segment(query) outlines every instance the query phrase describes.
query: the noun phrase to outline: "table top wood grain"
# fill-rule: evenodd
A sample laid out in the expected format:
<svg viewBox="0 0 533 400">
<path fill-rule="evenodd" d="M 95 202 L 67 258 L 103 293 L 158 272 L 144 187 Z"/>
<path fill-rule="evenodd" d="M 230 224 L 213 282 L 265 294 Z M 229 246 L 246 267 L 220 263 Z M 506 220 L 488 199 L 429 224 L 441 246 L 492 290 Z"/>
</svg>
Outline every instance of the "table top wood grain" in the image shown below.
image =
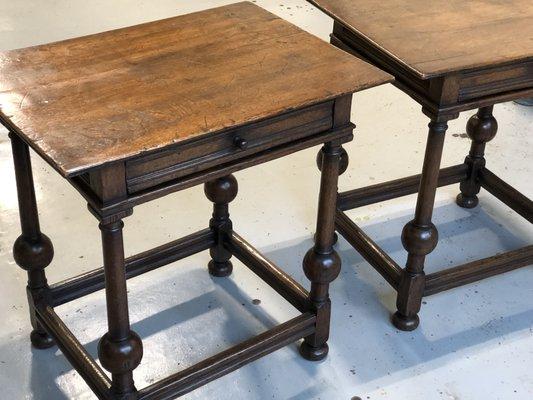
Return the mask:
<svg viewBox="0 0 533 400">
<path fill-rule="evenodd" d="M 533 59 L 533 1 L 515 0 L 406 0 L 309 0 L 353 32 L 365 38 L 369 44 L 391 57 L 425 79 L 461 71 L 491 67 Z"/>
<path fill-rule="evenodd" d="M 306 32 L 249 2 L 243 2 L 210 10 L 55 43 L 0 53 L 0 119 L 5 126 L 16 132 L 65 177 L 77 175 L 111 162 L 128 159 L 200 136 L 212 134 L 331 99 L 390 81 L 389 75 L 335 48 Z"/>
</svg>

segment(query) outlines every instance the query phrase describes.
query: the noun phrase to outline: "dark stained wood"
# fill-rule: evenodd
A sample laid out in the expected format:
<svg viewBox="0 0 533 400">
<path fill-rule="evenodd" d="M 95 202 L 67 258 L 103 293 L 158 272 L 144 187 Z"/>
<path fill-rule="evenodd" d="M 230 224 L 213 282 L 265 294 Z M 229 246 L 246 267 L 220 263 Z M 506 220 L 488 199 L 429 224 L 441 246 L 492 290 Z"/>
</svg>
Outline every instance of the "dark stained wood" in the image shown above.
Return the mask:
<svg viewBox="0 0 533 400">
<path fill-rule="evenodd" d="M 213 213 L 209 223 L 209 226 L 212 231 L 215 243 L 210 249 L 211 260 L 208 264 L 208 269 L 210 274 L 217 277 L 224 277 L 229 276 L 232 272 L 233 266 L 230 260 L 232 255 L 224 245 L 225 239 L 232 236 L 232 222 L 229 216 L 229 203 L 234 200 L 238 192 L 238 184 L 236 179 L 232 174 L 204 183 L 204 192 L 206 196 L 213 204 Z"/>
<path fill-rule="evenodd" d="M 126 174 L 124 163 L 117 163 L 113 165 L 108 165 L 87 175 L 89 181 L 94 192 L 103 203 L 103 205 L 123 200 L 127 197 Z"/>
<path fill-rule="evenodd" d="M 341 210 L 337 210 L 336 219 L 336 227 L 338 231 L 365 259 L 368 262 L 382 275 L 393 288 L 397 289 L 403 272 L 401 267 L 391 258 L 369 237 Z"/>
<path fill-rule="evenodd" d="M 339 141 L 325 143 L 322 149 L 321 179 L 318 206 L 318 214 L 315 237 L 315 244 L 306 254 L 303 261 L 303 268 L 306 276 L 311 282 L 309 297 L 316 315 L 317 320 L 315 332 L 304 339 L 300 347 L 300 354 L 305 358 L 312 361 L 322 360 L 327 356 L 329 349 L 327 342 L 329 337 L 331 310 L 331 302 L 329 296 L 329 286 L 339 275 L 341 268 L 341 259 L 333 247 L 335 240 L 335 215 L 342 147 Z M 345 110 L 350 107 L 346 103 L 344 111 L 338 113 L 337 123 L 344 124 L 350 114 Z"/>
<path fill-rule="evenodd" d="M 54 254 L 54 250 L 51 240 L 41 232 L 34 186 L 29 147 L 16 135 L 10 132 L 18 197 L 19 213 L 21 229 L 21 234 L 16 240 L 13 247 L 13 256 L 16 263 L 27 272 L 28 279 L 27 284 L 27 295 L 30 313 L 30 319 L 33 329 L 30 336 L 32 344 L 35 348 L 42 349 L 48 348 L 54 345 L 52 338 L 42 327 L 36 316 L 35 305 L 38 299 L 42 297 L 48 288 L 45 269 L 52 261 Z"/>
<path fill-rule="evenodd" d="M 421 174 L 398 179 L 365 187 L 344 192 L 339 193 L 337 205 L 340 210 L 347 210 L 364 206 L 396 198 L 412 194 L 417 193 L 420 185 Z M 462 164 L 441 169 L 439 173 L 438 184 L 439 187 L 454 184 L 468 177 L 468 166 L 464 164 Z"/>
<path fill-rule="evenodd" d="M 98 354 L 100 362 L 105 369 L 111 373 L 112 377 L 111 391 L 115 397 L 124 400 L 137 400 L 137 390 L 134 384 L 133 375 L 133 370 L 140 364 L 143 353 L 142 341 L 138 335 L 130 329 L 123 237 L 123 222 L 120 220 L 108 223 L 101 222 L 99 226 L 101 231 L 103 252 L 108 331 L 100 340 L 98 344 Z"/>
<path fill-rule="evenodd" d="M 16 134 L 10 133 L 9 135 L 11 142 L 17 190 L 20 195 L 18 200 L 18 204 L 20 212 L 19 217 L 22 236 L 25 241 L 38 241 L 42 236 L 38 215 L 38 211 L 34 187 L 31 159 L 28 146 Z M 42 286 L 46 285 L 46 277 L 39 278 L 38 286 Z M 24 267 L 26 269 L 44 269 L 47 265 L 41 265 L 36 268 Z M 54 255 L 50 253 L 50 258 Z M 36 255 L 32 255 L 33 260 Z"/>
<path fill-rule="evenodd" d="M 296 281 L 263 256 L 240 236 L 233 232 L 230 238 L 224 245 L 242 262 L 271 287 L 275 290 L 292 305 L 301 312 L 308 312 L 311 308 L 309 298 L 309 293 Z"/>
<path fill-rule="evenodd" d="M 498 177 L 488 169 L 485 168 L 479 172 L 479 179 L 481 183 L 481 186 L 504 203 L 531 223 L 533 223 L 533 201 L 508 184 Z"/>
<path fill-rule="evenodd" d="M 36 306 L 37 316 L 40 324 L 42 324 L 55 340 L 58 346 L 67 359 L 97 396 L 102 400 L 112 400 L 113 397 L 110 391 L 111 385 L 111 381 L 95 360 L 88 353 L 82 345 L 54 311 L 51 307 L 41 303 Z"/>
<path fill-rule="evenodd" d="M 397 308 L 392 320 L 396 327 L 402 330 L 414 330 L 419 324 L 418 313 L 423 295 L 453 287 L 532 263 L 529 250 L 518 251 L 507 257 L 496 257 L 471 263 L 432 275 L 429 284 L 424 273 L 425 258 L 437 245 L 438 233 L 431 221 L 436 187 L 461 181 L 461 192 L 457 199 L 458 206 L 470 208 L 478 205 L 477 195 L 482 186 L 529 221 L 533 220 L 533 202 L 485 168 L 484 145 L 496 135 L 497 122 L 492 113 L 494 104 L 533 96 L 533 3 L 514 0 L 437 1 L 361 0 L 310 0 L 334 18 L 331 43 L 353 55 L 370 62 L 395 76 L 396 86 L 422 105 L 422 110 L 431 120 L 422 174 L 339 194 L 338 205 L 342 211 L 418 192 L 415 218 L 403 228 L 402 241 L 408 253 L 407 264 L 396 287 L 393 277 L 397 270 L 394 262 L 339 210 L 337 221 L 338 229 L 352 244 L 398 291 Z M 471 150 L 463 165 L 440 170 L 440 161 L 447 121 L 458 117 L 460 112 L 477 108 L 479 112 L 468 121 L 467 131 L 472 141 Z"/>
<path fill-rule="evenodd" d="M 190 174 L 182 178 L 172 180 L 163 184 L 152 187 L 147 190 L 130 194 L 127 199 L 113 204 L 103 204 L 87 184 L 86 180 L 81 177 L 75 177 L 70 180 L 71 184 L 81 193 L 91 206 L 90 208 L 99 219 L 122 212 L 128 212 L 132 207 L 205 182 L 263 163 L 288 155 L 300 150 L 315 146 L 330 140 L 337 140 L 343 142 L 350 142 L 353 138 L 352 132 L 355 125 L 350 124 L 341 128 L 337 128 L 312 136 L 290 142 L 280 146 L 273 147 L 258 153 L 210 168 Z"/>
<path fill-rule="evenodd" d="M 440 1 L 436 0 L 412 0 L 408 1 L 394 0 L 375 1 L 371 0 L 309 0 L 314 4 L 356 33 L 380 52 L 386 54 L 422 78 L 440 76 L 466 70 L 478 69 L 531 60 L 533 56 L 533 3 L 529 1 L 515 0 L 475 0 L 471 1 L 457 0 Z"/>
<path fill-rule="evenodd" d="M 334 101 L 329 101 L 301 110 L 293 111 L 277 117 L 235 129 L 231 129 L 214 136 L 202 137 L 179 146 L 179 150 L 175 146 L 163 152 L 159 152 L 151 156 L 139 158 L 126 163 L 127 177 L 127 185 L 129 193 L 135 193 L 151 187 L 195 173 L 202 169 L 212 168 L 224 163 L 249 156 L 267 149 L 316 134 L 332 128 L 334 115 Z M 247 144 L 242 147 L 243 139 Z"/>
<path fill-rule="evenodd" d="M 332 47 L 315 37 L 251 3 L 243 2 L 206 11 L 51 44 L 0 53 L 0 102 L 2 122 L 23 137 L 43 157 L 64 176 L 73 176 L 106 164 L 148 154 L 199 136 L 214 135 L 222 131 L 328 100 L 389 81 L 389 75 Z"/>
<path fill-rule="evenodd" d="M 211 229 L 205 229 L 171 242 L 132 256 L 125 259 L 126 278 L 129 279 L 145 273 L 208 249 L 215 244 L 214 238 Z M 57 283 L 50 286 L 50 292 L 51 304 L 56 307 L 102 289 L 105 287 L 104 268 L 99 268 L 83 274 Z"/>
<path fill-rule="evenodd" d="M 513 64 L 500 67 L 494 67 L 489 69 L 488 74 L 486 70 L 480 71 L 476 70 L 463 73 L 458 83 L 459 89 L 458 101 L 462 102 L 487 96 L 501 92 L 503 88 L 507 91 L 519 90 L 525 88 L 531 88 L 533 85 L 533 61 L 527 61 L 517 65 Z"/>
<path fill-rule="evenodd" d="M 52 337 L 100 399 L 127 400 L 170 399 L 190 391 L 294 341 L 304 338 L 300 353 L 309 360 L 321 360 L 327 355 L 331 307 L 327 288 L 340 272 L 340 259 L 333 248 L 337 182 L 343 151 L 341 145 L 353 139 L 353 125 L 350 121 L 352 92 L 390 81 L 391 76 L 327 44 L 250 3 L 240 3 L 208 11 L 58 43 L 0 54 L 0 100 L 3 114 L 0 118 L 12 133 L 23 233 L 18 263 L 35 275 L 29 291 L 30 307 L 37 332 L 53 344 Z M 233 268 L 230 259 L 233 253 L 299 310 L 302 315 L 139 391 L 134 385 L 133 372 L 142 359 L 142 340 L 130 327 L 126 280 L 208 248 L 212 257 L 208 270 L 215 276 L 227 276 Z M 311 282 L 310 293 L 234 234 L 227 206 L 237 195 L 237 180 L 230 174 L 320 144 L 324 144 L 321 161 L 322 173 L 317 224 L 317 241 L 304 260 L 304 270 Z M 51 258 L 51 245 L 39 231 L 28 144 L 59 171 L 88 200 L 88 208 L 100 222 L 105 267 L 48 287 L 43 270 Z M 124 218 L 132 214 L 134 206 L 203 183 L 207 198 L 214 203 L 210 228 L 125 259 L 122 232 Z M 99 341 L 98 352 L 101 365 L 112 374 L 109 380 L 53 311 L 53 307 L 105 288 L 109 331 Z"/>
<path fill-rule="evenodd" d="M 419 323 L 418 313 L 420 309 L 425 285 L 424 263 L 425 257 L 435 249 L 438 241 L 438 231 L 432 221 L 434 202 L 438 181 L 439 171 L 445 136 L 448 127 L 445 121 L 432 120 L 429 124 L 429 131 L 417 200 L 414 219 L 407 223 L 402 232 L 402 243 L 408 254 L 406 266 L 398 287 L 397 310 L 392 319 L 393 324 L 400 330 L 415 330 Z"/>
<path fill-rule="evenodd" d="M 478 112 L 469 119 L 466 130 L 468 135 L 472 142 L 470 151 L 464 162 L 468 167 L 468 176 L 461 182 L 460 187 L 461 192 L 456 199 L 456 203 L 463 208 L 472 208 L 478 205 L 478 199 L 477 195 L 481 189 L 481 185 L 479 179 L 480 172 L 485 168 L 486 162 L 484 154 L 486 143 L 493 139 L 497 133 L 498 125 L 496 120 L 493 116 L 493 106 L 480 108 Z"/>
<path fill-rule="evenodd" d="M 316 320 L 316 316 L 312 313 L 305 313 L 272 329 L 216 355 L 143 389 L 139 393 L 139 400 L 164 400 L 176 398 L 212 381 L 241 367 L 252 361 L 272 352 L 284 346 L 313 331 Z"/>
<path fill-rule="evenodd" d="M 446 290 L 510 271 L 530 265 L 533 259 L 533 244 L 523 248 L 501 254 L 440 271 L 426 276 L 426 284 L 424 292 L 424 296 L 432 295 L 440 292 Z"/>
</svg>

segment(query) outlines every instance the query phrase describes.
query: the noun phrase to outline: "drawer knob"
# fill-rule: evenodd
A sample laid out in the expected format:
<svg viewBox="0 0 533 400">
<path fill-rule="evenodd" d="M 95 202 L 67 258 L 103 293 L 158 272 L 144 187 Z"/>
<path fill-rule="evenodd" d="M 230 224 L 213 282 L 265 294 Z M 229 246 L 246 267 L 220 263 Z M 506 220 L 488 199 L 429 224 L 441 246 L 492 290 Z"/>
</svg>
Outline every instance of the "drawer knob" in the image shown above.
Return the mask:
<svg viewBox="0 0 533 400">
<path fill-rule="evenodd" d="M 235 146 L 242 150 L 244 150 L 248 147 L 248 143 L 246 139 L 239 137 L 235 137 L 234 141 L 233 141 Z"/>
</svg>

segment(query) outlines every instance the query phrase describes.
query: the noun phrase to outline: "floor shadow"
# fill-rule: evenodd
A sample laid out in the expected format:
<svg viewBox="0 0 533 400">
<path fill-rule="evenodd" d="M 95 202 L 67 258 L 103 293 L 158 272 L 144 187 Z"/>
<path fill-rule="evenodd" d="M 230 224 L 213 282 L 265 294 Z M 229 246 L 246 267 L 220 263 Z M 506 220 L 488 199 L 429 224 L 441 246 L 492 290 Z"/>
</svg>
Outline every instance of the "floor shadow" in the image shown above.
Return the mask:
<svg viewBox="0 0 533 400">
<path fill-rule="evenodd" d="M 337 248 L 343 259 L 343 271 L 331 288 L 333 307 L 331 346 L 336 367 L 350 372 L 356 367 L 358 382 L 369 382 L 429 361 L 438 363 L 453 353 L 529 328 L 533 319 L 533 312 L 528 305 L 531 300 L 502 285 L 499 289 L 508 298 L 519 297 L 519 308 L 506 309 L 505 303 L 492 305 L 499 316 L 483 317 L 462 323 L 459 329 L 451 330 L 446 327 L 458 307 L 476 307 L 476 302 L 464 305 L 458 304 L 456 296 L 450 292 L 444 292 L 432 310 L 432 303 L 423 307 L 438 318 L 427 318 L 426 326 L 412 333 L 397 332 L 390 324 L 387 317 L 394 310 L 395 292 L 342 238 Z M 132 327 L 144 340 L 169 330 L 178 347 L 190 347 L 191 351 L 183 362 L 172 359 L 164 365 L 174 372 L 282 323 L 261 307 L 252 306 L 252 297 L 231 278 L 210 278 L 203 267 L 183 272 L 164 273 L 161 282 L 143 286 L 132 298 L 148 296 L 155 285 L 164 285 L 163 296 L 171 296 L 178 290 L 191 291 L 188 287 L 176 289 L 176 282 L 186 281 L 199 282 L 211 279 L 210 289 L 134 322 Z M 433 266 L 448 265 L 452 262 L 464 262 L 474 257 L 490 256 L 498 251 L 510 250 L 528 244 L 529 235 L 506 228 L 497 221 L 505 215 L 492 215 L 479 208 L 474 212 L 457 211 L 450 205 L 435 209 L 435 220 L 439 228 L 441 244 L 428 261 Z M 33 351 L 30 384 L 34 400 L 68 399 L 56 382 L 58 379 L 73 372 L 65 357 L 55 350 Z M 263 249 L 265 255 L 307 288 L 309 284 L 302 271 L 301 258 L 312 245 L 312 238 L 308 237 Z M 361 223 L 367 233 L 400 263 L 404 252 L 399 241 L 399 232 L 411 216 L 407 213 L 400 213 L 377 223 Z M 322 366 L 301 359 L 294 344 L 290 355 L 277 356 L 276 363 L 296 364 L 298 370 L 298 380 L 326 380 Z M 264 384 L 264 364 L 253 363 L 239 373 L 251 386 Z M 312 399 L 331 394 L 333 389 L 314 384 L 291 396 L 291 400 Z M 463 251 L 450 251 L 456 245 L 465 243 L 464 237 L 470 236 L 478 238 L 481 231 L 489 237 L 481 246 L 464 246 Z M 11 352 L 30 344 L 21 336 L 0 351 Z M 203 326 L 201 320 L 212 312 L 216 313 L 216 330 Z M 95 358 L 99 338 L 95 337 L 84 343 L 88 351 Z M 523 286 L 533 287 L 533 278 L 521 276 Z M 275 395 L 275 388 L 262 390 Z M 178 335 L 176 329 L 187 329 Z M 146 377 L 151 373 L 147 366 Z"/>
<path fill-rule="evenodd" d="M 145 341 L 152 336 L 167 330 L 190 324 L 192 320 L 210 312 L 222 310 L 229 317 L 222 321 L 218 334 L 218 343 L 210 343 L 205 346 L 211 350 L 201 349 L 202 357 L 192 356 L 188 359 L 176 361 L 173 366 L 166 362 L 166 366 L 173 367 L 175 372 L 250 338 L 283 322 L 274 319 L 260 307 L 253 306 L 252 299 L 230 278 L 214 278 L 209 276 L 206 270 L 194 270 L 186 273 L 186 280 L 212 280 L 217 288 L 133 323 L 132 328 Z M 30 385 L 34 400 L 58 400 L 71 398 L 61 390 L 56 381 L 60 376 L 70 373 L 75 373 L 65 356 L 55 348 L 45 350 L 32 350 Z M 99 338 L 82 343 L 90 355 L 96 359 Z M 169 274 L 168 279 L 164 284 L 172 291 L 176 288 L 175 281 L 181 279 L 179 274 Z M 253 367 L 247 371 L 248 379 L 262 381 L 261 372 Z M 176 345 L 186 347 L 190 345 L 186 336 L 174 338 Z M 15 346 L 30 347 L 29 338 L 20 337 Z M 148 286 L 145 293 L 135 293 L 134 296 L 144 297 L 152 289 Z M 198 330 L 197 336 L 208 335 L 205 330 Z M 146 385 L 142 383 L 137 387 L 141 388 Z M 145 344 L 145 352 L 150 351 Z M 0 352 L 9 351 L 0 348 Z M 152 378 L 148 384 L 157 379 Z M 77 321 L 71 321 L 72 325 Z M 83 322 L 81 318 L 78 322 Z"/>
<path fill-rule="evenodd" d="M 457 352 L 531 327 L 533 315 L 530 305 L 533 300 L 529 293 L 518 292 L 512 284 L 512 276 L 516 276 L 522 287 L 533 287 L 533 276 L 525 274 L 530 267 L 501 276 L 490 278 L 501 283 L 495 287 L 487 280 L 472 284 L 468 288 L 472 302 L 465 304 L 457 294 L 462 288 L 429 297 L 423 307 L 422 318 L 426 318 L 426 325 L 411 333 L 398 332 L 389 322 L 390 315 L 395 309 L 396 293 L 342 237 L 337 248 L 343 260 L 342 275 L 330 286 L 333 304 L 332 337 L 329 343 L 336 348 L 337 361 L 345 364 L 347 370 L 354 364 L 364 366 L 357 368 L 357 376 L 360 382 L 368 382 L 429 361 L 435 361 Z M 428 260 L 428 270 L 435 271 L 476 259 L 519 248 L 533 243 L 533 232 L 526 232 L 519 226 L 515 231 L 499 222 L 507 217 L 503 210 L 490 214 L 481 207 L 473 211 L 458 210 L 455 204 L 438 207 L 435 211 L 435 221 L 439 230 L 440 244 Z M 377 223 L 359 222 L 366 232 L 402 266 L 406 258 L 399 236 L 403 227 L 412 217 L 410 213 L 399 213 Z M 312 238 L 287 243 L 281 248 L 277 246 L 264 249 L 265 254 L 305 286 L 309 285 L 294 255 L 304 254 L 312 244 Z M 458 313 L 475 314 L 476 318 L 453 322 Z M 484 290 L 489 292 L 488 297 L 502 300 L 487 303 L 481 296 Z M 509 301 L 517 304 L 512 309 L 508 308 Z M 313 369 L 303 363 L 303 368 Z M 482 305 L 484 312 L 477 311 Z"/>
</svg>

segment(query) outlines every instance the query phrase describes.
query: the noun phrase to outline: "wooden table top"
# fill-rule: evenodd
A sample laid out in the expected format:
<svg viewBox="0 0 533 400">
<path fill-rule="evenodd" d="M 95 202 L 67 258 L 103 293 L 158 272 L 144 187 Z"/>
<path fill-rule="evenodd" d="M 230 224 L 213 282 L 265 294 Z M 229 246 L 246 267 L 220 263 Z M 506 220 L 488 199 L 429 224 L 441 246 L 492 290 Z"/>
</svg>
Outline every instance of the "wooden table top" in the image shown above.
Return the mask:
<svg viewBox="0 0 533 400">
<path fill-rule="evenodd" d="M 114 161 L 124 160 L 202 135 L 215 134 L 223 130 L 263 119 L 387 82 L 392 79 L 389 75 L 339 50 L 308 33 L 251 3 L 244 2 L 210 10 L 55 43 L 0 53 L 0 120 L 10 129 L 18 133 L 43 157 L 66 178 Z"/>
<path fill-rule="evenodd" d="M 373 46 L 392 57 L 424 79 L 443 75 L 464 70 L 485 68 L 533 59 L 533 1 L 528 0 L 382 0 L 309 0 L 355 33 L 363 37 Z"/>
</svg>

